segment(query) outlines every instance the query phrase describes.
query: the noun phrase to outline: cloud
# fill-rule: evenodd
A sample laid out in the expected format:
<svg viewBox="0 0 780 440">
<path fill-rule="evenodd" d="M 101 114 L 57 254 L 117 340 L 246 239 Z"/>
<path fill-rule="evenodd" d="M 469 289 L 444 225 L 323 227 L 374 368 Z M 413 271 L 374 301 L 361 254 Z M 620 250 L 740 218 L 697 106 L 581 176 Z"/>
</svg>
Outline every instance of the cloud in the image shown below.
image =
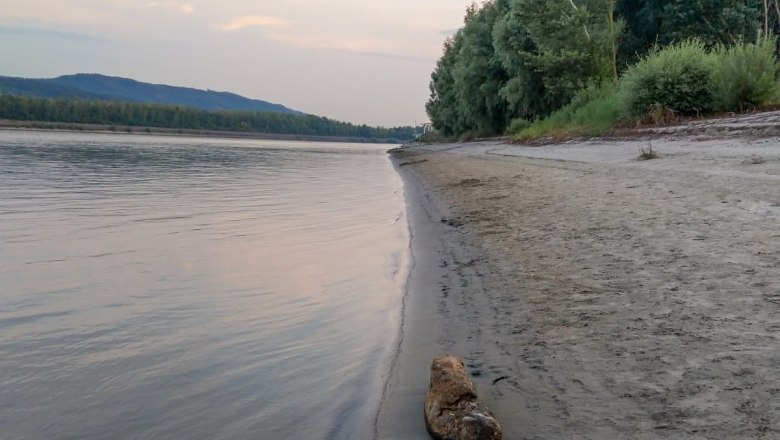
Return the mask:
<svg viewBox="0 0 780 440">
<path fill-rule="evenodd" d="M 391 50 L 390 44 L 382 40 L 361 38 L 348 38 L 320 35 L 297 35 L 288 33 L 274 32 L 269 35 L 275 41 L 300 47 L 318 49 L 332 49 L 351 52 L 382 52 Z"/>
<path fill-rule="evenodd" d="M 213 27 L 223 32 L 231 32 L 251 27 L 258 27 L 279 29 L 289 27 L 290 22 L 286 20 L 274 17 L 253 15 L 251 16 L 243 16 L 223 24 L 218 24 Z"/>
<path fill-rule="evenodd" d="M 336 36 L 322 35 L 298 35 L 282 32 L 271 32 L 267 36 L 277 42 L 307 49 L 326 50 L 353 53 L 372 57 L 403 60 L 405 61 L 426 62 L 431 61 L 426 58 L 404 53 L 395 45 L 385 40 L 378 39 L 358 38 L 349 38 Z"/>
</svg>

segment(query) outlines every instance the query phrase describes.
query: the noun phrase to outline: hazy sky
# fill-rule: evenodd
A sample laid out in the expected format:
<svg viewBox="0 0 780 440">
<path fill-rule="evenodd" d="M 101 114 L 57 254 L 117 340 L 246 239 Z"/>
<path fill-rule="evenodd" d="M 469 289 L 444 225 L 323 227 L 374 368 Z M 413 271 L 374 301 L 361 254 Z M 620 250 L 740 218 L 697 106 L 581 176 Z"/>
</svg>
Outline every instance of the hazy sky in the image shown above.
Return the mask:
<svg viewBox="0 0 780 440">
<path fill-rule="evenodd" d="M 49 77 L 82 72 L 128 77 L 142 81 L 235 92 L 253 98 L 279 103 L 302 111 L 351 122 L 378 125 L 408 125 L 425 120 L 424 104 L 428 96 L 428 80 L 446 37 L 460 26 L 469 0 L 83 0 L 0 0 L 0 76 Z"/>
</svg>

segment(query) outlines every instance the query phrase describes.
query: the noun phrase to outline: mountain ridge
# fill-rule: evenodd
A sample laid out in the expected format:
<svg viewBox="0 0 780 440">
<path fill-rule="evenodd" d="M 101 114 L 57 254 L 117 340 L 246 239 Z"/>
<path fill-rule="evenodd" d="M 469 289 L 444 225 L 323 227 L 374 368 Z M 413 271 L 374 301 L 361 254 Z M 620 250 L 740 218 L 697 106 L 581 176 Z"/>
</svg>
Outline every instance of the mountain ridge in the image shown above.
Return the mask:
<svg viewBox="0 0 780 440">
<path fill-rule="evenodd" d="M 71 75 L 65 75 L 54 78 L 29 78 L 0 76 L 0 94 L 13 95 L 37 98 L 103 100 L 164 104 L 186 106 L 208 111 L 227 110 L 269 112 L 304 115 L 305 113 L 277 104 L 261 100 L 248 98 L 234 93 L 160 84 L 147 83 L 128 78 L 116 77 L 92 73 L 79 73 Z"/>
</svg>

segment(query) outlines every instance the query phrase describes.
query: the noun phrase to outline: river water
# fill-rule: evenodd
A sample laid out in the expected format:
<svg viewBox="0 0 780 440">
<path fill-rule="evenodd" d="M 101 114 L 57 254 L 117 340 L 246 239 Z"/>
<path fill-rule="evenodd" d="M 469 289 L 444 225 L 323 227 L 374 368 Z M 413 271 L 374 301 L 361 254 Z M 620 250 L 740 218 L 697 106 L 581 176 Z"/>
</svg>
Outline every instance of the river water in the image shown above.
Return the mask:
<svg viewBox="0 0 780 440">
<path fill-rule="evenodd" d="M 387 146 L 116 135 L 0 131 L 0 439 L 161 439 L 363 439 L 371 436 L 373 423 L 397 337 L 403 288 L 408 270 L 409 239 L 401 183 L 385 153 Z"/>
</svg>

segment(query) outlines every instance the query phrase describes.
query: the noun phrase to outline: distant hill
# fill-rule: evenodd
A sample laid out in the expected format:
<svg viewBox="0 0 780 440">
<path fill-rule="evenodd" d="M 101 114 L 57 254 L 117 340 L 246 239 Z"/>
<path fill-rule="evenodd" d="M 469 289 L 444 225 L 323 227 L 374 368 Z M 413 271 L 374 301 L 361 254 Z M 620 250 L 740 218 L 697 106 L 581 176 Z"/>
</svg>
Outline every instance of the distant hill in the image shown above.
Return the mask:
<svg viewBox="0 0 780 440">
<path fill-rule="evenodd" d="M 130 79 L 93 74 L 77 74 L 48 79 L 31 79 L 0 76 L 0 94 L 23 96 L 37 98 L 72 98 L 92 100 L 106 100 L 164 104 L 186 106 L 208 111 L 228 110 L 270 112 L 302 115 L 303 113 L 278 104 L 243 97 L 232 93 L 138 82 Z"/>
</svg>

